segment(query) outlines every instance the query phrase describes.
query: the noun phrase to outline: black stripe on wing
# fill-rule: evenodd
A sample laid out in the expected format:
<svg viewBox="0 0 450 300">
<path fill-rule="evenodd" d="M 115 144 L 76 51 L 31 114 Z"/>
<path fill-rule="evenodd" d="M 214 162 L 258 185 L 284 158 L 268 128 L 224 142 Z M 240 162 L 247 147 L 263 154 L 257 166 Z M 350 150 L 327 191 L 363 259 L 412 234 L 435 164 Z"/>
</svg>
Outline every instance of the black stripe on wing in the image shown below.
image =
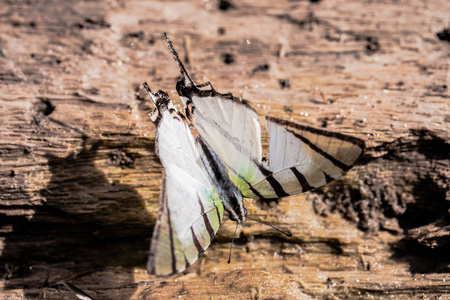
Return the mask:
<svg viewBox="0 0 450 300">
<path fill-rule="evenodd" d="M 259 191 L 258 191 L 252 186 L 250 182 L 249 182 L 243 177 L 239 175 L 238 175 L 240 179 L 244 181 L 248 186 L 251 192 L 257 197 L 259 198 L 257 199 L 264 200 L 268 200 L 260 194 Z"/>
<path fill-rule="evenodd" d="M 169 232 L 170 251 L 171 265 L 172 273 L 167 276 L 177 273 L 176 266 L 176 262 L 174 240 L 174 236 L 171 221 L 170 215 L 170 211 L 167 205 L 166 184 L 166 176 L 163 177 L 162 187 L 159 204 L 160 208 L 158 212 L 158 216 L 156 224 L 153 233 L 152 237 L 150 250 L 150 254 L 147 265 L 147 272 L 150 274 L 156 274 L 156 264 L 157 250 L 161 232 L 163 222 L 162 219 L 167 216 L 167 224 Z"/>
<path fill-rule="evenodd" d="M 205 212 L 204 207 L 202 203 L 200 198 L 198 196 L 198 200 L 201 210 L 201 214 L 202 214 L 206 229 L 208 233 L 210 238 L 210 241 L 211 243 L 215 235 L 215 232 L 206 213 Z M 220 222 L 220 217 L 219 220 Z M 217 207 L 216 208 L 217 210 Z"/>
<path fill-rule="evenodd" d="M 249 109 L 256 112 L 256 110 L 251 106 L 249 101 L 239 97 L 235 97 L 230 93 L 223 94 L 216 91 L 208 81 L 205 85 L 211 88 L 207 90 L 200 89 L 195 86 L 186 86 L 184 80 L 177 81 L 176 88 L 177 92 L 181 97 L 185 97 L 191 100 L 195 96 L 201 98 L 215 97 L 220 98 L 225 101 L 232 101 L 239 104 L 244 106 Z M 195 115 L 194 109 L 192 112 Z"/>
<path fill-rule="evenodd" d="M 172 269 L 172 273 L 176 273 L 176 265 L 175 248 L 173 235 L 172 222 L 171 224 L 170 211 L 168 207 L 167 208 L 167 213 L 169 230 L 170 248 L 172 260 L 172 265 L 171 263 Z"/>
<path fill-rule="evenodd" d="M 282 119 L 270 116 L 266 116 L 266 119 L 270 121 L 284 126 L 288 126 L 292 127 L 296 129 L 308 131 L 312 133 L 318 134 L 323 136 L 332 137 L 343 141 L 347 141 L 359 146 L 361 149 L 365 149 L 365 143 L 362 139 L 358 138 L 348 135 L 337 132 L 329 131 L 317 128 L 299 124 Z"/>
<path fill-rule="evenodd" d="M 192 233 L 193 242 L 198 252 L 198 256 L 201 256 L 204 252 L 204 250 L 201 245 L 194 231 L 193 227 L 190 227 L 191 235 Z"/>
<path fill-rule="evenodd" d="M 277 124 L 285 127 L 287 131 L 291 133 L 296 137 L 306 144 L 313 150 L 321 155 L 333 163 L 337 167 L 345 171 L 349 170 L 354 164 L 348 165 L 338 160 L 325 151 L 320 148 L 315 144 L 304 136 L 288 128 L 293 128 L 297 130 L 306 131 L 315 134 L 319 136 L 324 136 L 348 142 L 359 147 L 361 150 L 361 155 L 365 147 L 365 142 L 361 139 L 351 136 L 335 132 L 328 131 L 295 123 L 289 121 L 274 117 L 267 116 L 266 119 Z"/>
<path fill-rule="evenodd" d="M 273 172 L 267 169 L 262 165 L 258 162 L 254 161 L 263 175 L 266 176 L 265 181 L 266 179 L 279 198 L 289 196 L 289 194 L 285 192 L 285 191 L 280 183 L 280 182 L 273 177 Z"/>
<path fill-rule="evenodd" d="M 302 188 L 302 192 L 304 192 L 313 189 L 313 188 L 307 181 L 305 177 L 302 173 L 298 171 L 296 167 L 292 167 L 291 170 L 297 179 Z"/>
</svg>

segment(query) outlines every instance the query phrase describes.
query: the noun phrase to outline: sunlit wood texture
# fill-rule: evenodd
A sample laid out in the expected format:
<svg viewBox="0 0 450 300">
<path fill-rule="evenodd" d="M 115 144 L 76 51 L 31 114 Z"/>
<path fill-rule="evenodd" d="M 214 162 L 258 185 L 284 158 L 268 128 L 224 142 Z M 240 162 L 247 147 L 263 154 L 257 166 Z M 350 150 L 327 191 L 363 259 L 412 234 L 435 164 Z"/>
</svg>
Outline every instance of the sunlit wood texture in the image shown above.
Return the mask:
<svg viewBox="0 0 450 300">
<path fill-rule="evenodd" d="M 98 299 L 184 298 L 197 299 L 279 299 L 329 297 L 395 298 L 430 297 L 450 292 L 449 254 L 449 50 L 450 2 L 446 0 L 428 1 L 250 1 L 111 1 L 3 1 L 0 5 L 0 103 L 1 107 L 0 186 L 0 271 L 4 297 L 36 299 L 76 298 L 59 281 L 66 280 Z M 369 149 L 357 167 L 329 187 L 264 205 L 249 200 L 246 205 L 252 215 L 293 232 L 291 239 L 251 221 L 240 228 L 230 264 L 226 264 L 234 223 L 225 220 L 210 250 L 184 275 L 162 280 L 145 275 L 147 251 L 157 211 L 157 203 L 163 171 L 154 153 L 154 128 L 146 115 L 148 111 L 140 85 L 146 80 L 152 89 L 164 89 L 178 102 L 174 87 L 179 72 L 161 36 L 166 31 L 197 84 L 210 80 L 216 89 L 249 99 L 259 114 L 285 118 L 366 139 Z"/>
</svg>

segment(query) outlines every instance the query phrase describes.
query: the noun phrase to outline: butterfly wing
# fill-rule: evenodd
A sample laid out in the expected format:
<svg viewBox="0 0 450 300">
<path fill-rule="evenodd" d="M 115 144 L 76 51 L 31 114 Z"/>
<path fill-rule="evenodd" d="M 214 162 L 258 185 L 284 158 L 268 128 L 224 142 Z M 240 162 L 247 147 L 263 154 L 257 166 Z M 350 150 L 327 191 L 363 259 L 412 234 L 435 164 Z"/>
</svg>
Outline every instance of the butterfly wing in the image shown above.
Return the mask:
<svg viewBox="0 0 450 300">
<path fill-rule="evenodd" d="M 351 168 L 364 151 L 365 145 L 364 141 L 358 138 L 342 134 L 309 127 L 273 117 L 267 117 L 267 129 L 270 137 L 269 152 L 270 174 L 258 182 L 252 182 L 251 187 L 241 191 L 245 197 L 257 197 L 253 189 L 265 198 L 277 198 L 281 195 L 285 196 L 296 194 L 319 187 L 339 177 Z"/>
<path fill-rule="evenodd" d="M 181 80 L 177 82 L 177 91 L 186 109 L 186 115 L 193 123 L 201 135 L 228 168 L 228 174 L 232 182 L 240 189 L 247 188 L 247 182 L 257 181 L 265 177 L 260 169 L 264 167 L 262 163 L 261 129 L 256 112 L 247 101 L 234 97 L 230 94 L 222 94 L 215 91 L 210 83 L 197 85 L 192 81 L 167 35 L 165 35 L 166 42 L 181 72 Z M 202 87 L 209 87 L 209 89 L 199 89 Z"/>
<path fill-rule="evenodd" d="M 150 116 L 156 127 L 157 153 L 165 169 L 165 174 L 162 192 L 160 196 L 160 207 L 150 246 L 150 252 L 147 267 L 148 273 L 160 276 L 168 276 L 181 272 L 198 259 L 210 244 L 218 229 L 223 216 L 223 206 L 215 191 L 220 188 L 211 181 L 202 163 L 198 149 L 190 130 L 183 117 L 173 106 L 167 94 L 160 91 L 154 94 L 150 92 L 156 107 Z"/>
<path fill-rule="evenodd" d="M 212 90 L 200 90 L 194 86 L 187 88 L 183 86 L 179 91 L 181 97 L 185 103 L 192 121 L 201 135 L 213 149 L 229 169 L 229 176 L 245 197 L 264 199 L 279 198 L 300 193 L 326 184 L 340 176 L 352 167 L 364 150 L 364 141 L 350 136 L 305 126 L 277 118 L 267 117 L 267 129 L 270 138 L 269 149 L 269 166 L 262 163 L 261 131 L 256 112 L 251 108 L 249 104 L 227 94 L 223 95 Z"/>
<path fill-rule="evenodd" d="M 215 92 L 212 88 L 209 90 L 203 90 L 193 89 L 189 99 L 182 94 L 180 94 L 183 100 L 193 104 L 191 113 L 189 114 L 196 128 L 200 134 L 212 148 L 228 168 L 230 178 L 239 189 L 245 188 L 247 186 L 246 182 L 252 182 L 264 178 L 260 170 L 262 153 L 261 138 L 261 128 L 258 119 L 257 113 L 246 102 L 227 94 L 225 95 Z"/>
<path fill-rule="evenodd" d="M 160 202 L 160 209 L 151 242 L 147 267 L 148 273 L 160 276 L 169 276 L 183 271 L 192 264 L 197 261 L 210 244 L 218 229 L 223 216 L 223 207 L 220 201 L 210 189 L 185 171 L 173 165 L 165 167 L 165 177 Z"/>
<path fill-rule="evenodd" d="M 270 167 L 262 163 L 261 130 L 256 113 L 247 102 L 234 97 L 230 94 L 222 94 L 215 92 L 210 83 L 196 85 L 189 76 L 167 36 L 166 40 L 172 54 L 180 69 L 182 77 L 177 83 L 177 91 L 185 106 L 186 113 L 200 133 L 229 169 L 229 176 L 245 197 L 264 199 L 278 198 L 303 192 L 323 185 L 340 176 L 353 166 L 365 148 L 364 141 L 353 137 L 297 124 L 276 118 L 267 118 L 270 141 L 269 147 Z M 199 90 L 205 86 L 209 86 L 210 90 Z"/>
</svg>

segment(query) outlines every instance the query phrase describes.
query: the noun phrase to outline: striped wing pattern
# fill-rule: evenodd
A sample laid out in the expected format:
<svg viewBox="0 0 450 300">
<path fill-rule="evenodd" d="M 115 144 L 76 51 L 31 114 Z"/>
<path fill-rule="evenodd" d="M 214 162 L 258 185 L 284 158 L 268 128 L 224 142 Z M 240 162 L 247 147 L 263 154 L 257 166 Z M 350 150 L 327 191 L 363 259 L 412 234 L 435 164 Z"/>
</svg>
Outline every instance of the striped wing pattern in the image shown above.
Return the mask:
<svg viewBox="0 0 450 300">
<path fill-rule="evenodd" d="M 183 103 L 192 103 L 193 108 L 191 119 L 201 135 L 213 149 L 228 168 L 230 178 L 239 189 L 244 197 L 263 199 L 279 198 L 304 192 L 324 185 L 337 178 L 350 169 L 363 152 L 365 146 L 362 140 L 354 137 L 298 124 L 273 117 L 266 117 L 267 129 L 270 138 L 269 149 L 269 167 L 262 162 L 261 131 L 256 112 L 251 108 L 249 104 L 227 94 L 219 94 L 212 89 L 207 91 L 201 91 L 191 86 L 190 99 L 183 99 Z M 182 100 L 186 94 L 180 93 Z"/>
<path fill-rule="evenodd" d="M 150 253 L 147 266 L 148 273 L 160 276 L 168 276 L 181 272 L 197 260 L 210 244 L 218 229 L 223 216 L 224 208 L 216 190 L 221 188 L 209 178 L 201 159 L 198 147 L 183 116 L 174 108 L 166 93 L 158 92 L 159 100 L 155 101 L 156 107 L 150 116 L 157 129 L 157 153 L 165 169 L 165 173 L 162 191 L 160 198 L 160 207 L 150 246 Z"/>
<path fill-rule="evenodd" d="M 229 94 L 220 94 L 211 89 L 208 93 L 200 93 L 192 95 L 192 101 L 195 105 L 195 109 L 193 115 L 193 122 L 201 135 L 229 169 L 229 175 L 234 184 L 241 190 L 247 186 L 246 182 L 251 182 L 261 179 L 265 177 L 258 166 L 261 164 L 262 151 L 261 140 L 261 128 L 258 119 L 257 113 L 244 101 L 233 97 Z"/>
<path fill-rule="evenodd" d="M 223 207 L 220 200 L 204 185 L 178 167 L 172 165 L 165 167 L 165 176 L 160 205 L 160 210 L 152 239 L 147 267 L 148 273 L 160 276 L 169 276 L 183 271 L 197 260 L 208 247 L 219 228 L 223 215 Z"/>
<path fill-rule="evenodd" d="M 262 198 L 277 198 L 300 193 L 319 187 L 337 178 L 350 169 L 363 152 L 365 145 L 363 140 L 351 136 L 309 127 L 273 117 L 267 117 L 267 129 L 270 137 L 269 150 L 269 159 L 270 167 L 265 178 L 259 181 L 250 183 L 247 188 L 241 191 L 245 197 Z"/>
<path fill-rule="evenodd" d="M 183 271 L 200 257 L 210 244 L 219 228 L 225 209 L 234 213 L 234 218 L 241 223 L 246 218 L 241 196 L 263 199 L 278 198 L 303 192 L 323 185 L 335 179 L 351 168 L 364 151 L 365 145 L 363 140 L 354 137 L 301 125 L 277 118 L 267 117 L 267 128 L 270 140 L 269 147 L 269 166 L 262 162 L 261 130 L 257 114 L 247 101 L 236 98 L 229 94 L 221 94 L 215 91 L 210 83 L 195 86 L 166 35 L 166 41 L 180 69 L 182 78 L 177 84 L 177 90 L 185 106 L 187 116 L 193 123 L 203 139 L 199 138 L 195 141 L 184 116 L 177 111 L 166 93 L 161 91 L 154 93 L 144 84 L 156 107 L 149 116 L 156 127 L 157 153 L 165 169 L 162 191 L 160 197 L 160 207 L 150 246 L 150 253 L 147 266 L 148 273 L 160 276 L 169 276 Z M 209 90 L 198 89 L 209 85 Z"/>
</svg>

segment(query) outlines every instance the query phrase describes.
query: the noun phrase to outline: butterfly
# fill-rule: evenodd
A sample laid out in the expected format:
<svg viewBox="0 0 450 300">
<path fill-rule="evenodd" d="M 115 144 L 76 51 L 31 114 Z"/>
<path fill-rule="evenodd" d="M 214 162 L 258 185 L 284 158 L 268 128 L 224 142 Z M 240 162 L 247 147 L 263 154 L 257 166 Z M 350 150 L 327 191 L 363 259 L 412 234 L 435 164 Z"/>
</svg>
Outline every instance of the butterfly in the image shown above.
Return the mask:
<svg viewBox="0 0 450 300">
<path fill-rule="evenodd" d="M 269 146 L 268 163 L 262 160 L 261 128 L 257 114 L 248 101 L 215 91 L 210 82 L 196 85 L 190 77 L 168 37 L 164 34 L 167 44 L 181 72 L 181 78 L 175 86 L 185 109 L 185 114 L 180 113 L 173 104 L 167 93 L 163 91 L 152 92 L 145 82 L 144 86 L 155 106 L 149 117 L 156 127 L 156 151 L 165 170 L 159 204 L 159 210 L 151 241 L 147 269 L 149 274 L 166 277 L 182 272 L 198 260 L 211 243 L 218 230 L 226 210 L 230 219 L 240 224 L 244 223 L 247 212 L 242 201 L 245 197 L 265 200 L 298 194 L 324 185 L 340 176 L 351 168 L 364 151 L 365 143 L 359 138 L 302 125 L 274 117 L 266 117 Z M 189 126 L 192 122 L 199 134 L 194 138 Z"/>
</svg>

